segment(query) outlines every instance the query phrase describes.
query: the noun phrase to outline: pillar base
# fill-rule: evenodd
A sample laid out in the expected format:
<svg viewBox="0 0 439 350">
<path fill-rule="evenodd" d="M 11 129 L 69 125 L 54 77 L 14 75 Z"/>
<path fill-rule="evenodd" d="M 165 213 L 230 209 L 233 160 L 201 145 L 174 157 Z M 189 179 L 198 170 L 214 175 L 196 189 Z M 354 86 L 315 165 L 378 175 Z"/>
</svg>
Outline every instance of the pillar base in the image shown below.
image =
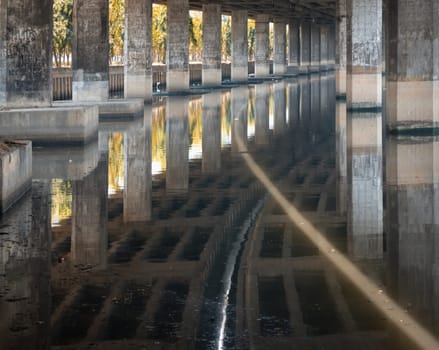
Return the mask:
<svg viewBox="0 0 439 350">
<path fill-rule="evenodd" d="M 72 100 L 76 102 L 89 101 L 104 101 L 108 100 L 109 88 L 109 83 L 107 80 L 103 81 L 85 81 L 72 81 Z"/>
<path fill-rule="evenodd" d="M 273 67 L 273 74 L 278 75 L 283 75 L 287 73 L 287 67 L 286 65 L 278 64 L 274 64 Z"/>
<path fill-rule="evenodd" d="M 248 80 L 248 67 L 233 67 L 232 65 L 231 76 L 231 81 L 234 82 L 240 83 L 241 82 L 247 82 Z"/>
<path fill-rule="evenodd" d="M 336 70 L 336 96 L 341 96 L 346 97 L 346 85 L 347 73 L 346 68 L 342 68 L 338 67 Z"/>
<path fill-rule="evenodd" d="M 182 92 L 189 91 L 189 87 L 190 75 L 189 71 L 176 71 L 168 70 L 166 76 L 167 85 L 166 88 L 167 92 Z"/>
<path fill-rule="evenodd" d="M 125 76 L 124 87 L 125 91 L 124 94 L 125 98 L 140 98 L 146 101 L 152 101 L 152 75 L 132 74 L 125 72 Z"/>
<path fill-rule="evenodd" d="M 261 78 L 268 77 L 270 74 L 270 66 L 271 65 L 263 63 L 265 64 L 255 64 L 255 77 L 257 78 Z"/>
<path fill-rule="evenodd" d="M 220 86 L 222 81 L 222 73 L 221 68 L 203 68 L 202 71 L 202 85 L 208 87 L 213 87 Z"/>
<path fill-rule="evenodd" d="M 351 74 L 347 76 L 347 100 L 348 110 L 374 109 L 378 109 L 382 108 L 382 73 L 365 73 L 363 74 Z"/>
</svg>

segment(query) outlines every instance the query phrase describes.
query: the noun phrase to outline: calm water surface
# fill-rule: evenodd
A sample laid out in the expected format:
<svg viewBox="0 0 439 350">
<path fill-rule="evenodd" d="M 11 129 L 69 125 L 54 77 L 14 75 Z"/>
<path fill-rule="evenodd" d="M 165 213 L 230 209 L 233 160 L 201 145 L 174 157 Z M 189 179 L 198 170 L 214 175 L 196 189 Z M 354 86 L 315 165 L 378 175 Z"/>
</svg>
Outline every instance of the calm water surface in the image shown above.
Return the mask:
<svg viewBox="0 0 439 350">
<path fill-rule="evenodd" d="M 345 101 L 336 101 L 334 75 L 324 74 L 310 77 L 235 87 L 197 96 L 157 98 L 152 107 L 146 107 L 143 118 L 101 123 L 98 139 L 83 147 L 33 148 L 33 189 L 0 219 L 0 349 L 392 349 L 416 349 L 360 291 L 328 261 L 258 181 L 241 156 L 250 155 L 291 204 L 303 214 L 349 260 L 432 334 L 439 334 L 439 242 L 437 228 L 439 202 L 437 153 L 439 148 L 437 137 L 382 137 L 382 115 L 378 113 L 347 114 Z"/>
</svg>

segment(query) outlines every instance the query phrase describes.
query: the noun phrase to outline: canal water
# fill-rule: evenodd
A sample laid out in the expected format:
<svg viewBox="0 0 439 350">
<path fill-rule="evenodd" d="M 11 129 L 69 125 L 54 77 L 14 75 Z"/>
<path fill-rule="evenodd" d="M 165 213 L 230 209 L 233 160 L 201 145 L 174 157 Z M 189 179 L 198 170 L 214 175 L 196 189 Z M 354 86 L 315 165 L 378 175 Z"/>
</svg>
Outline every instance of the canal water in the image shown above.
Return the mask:
<svg viewBox="0 0 439 350">
<path fill-rule="evenodd" d="M 144 117 L 101 121 L 98 139 L 84 146 L 33 147 L 33 189 L 0 219 L 0 349 L 407 349 L 414 349 L 439 332 L 439 244 L 437 225 L 439 139 L 432 136 L 383 136 L 382 112 L 346 113 L 346 101 L 336 99 L 333 73 L 276 81 L 262 81 L 184 96 L 156 97 L 152 106 L 145 107 Z"/>
</svg>

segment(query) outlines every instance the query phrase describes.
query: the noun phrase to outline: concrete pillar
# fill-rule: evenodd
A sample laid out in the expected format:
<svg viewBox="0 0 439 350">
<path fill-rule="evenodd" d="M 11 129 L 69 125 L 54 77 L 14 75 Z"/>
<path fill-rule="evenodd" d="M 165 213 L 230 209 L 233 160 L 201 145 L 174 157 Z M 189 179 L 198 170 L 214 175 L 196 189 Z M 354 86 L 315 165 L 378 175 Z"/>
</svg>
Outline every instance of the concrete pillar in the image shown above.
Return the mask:
<svg viewBox="0 0 439 350">
<path fill-rule="evenodd" d="M 347 107 L 354 110 L 365 109 L 371 109 L 381 108 L 382 104 L 382 47 L 381 43 L 382 37 L 382 0 L 353 0 L 347 2 L 347 31 L 348 35 L 347 46 Z"/>
<path fill-rule="evenodd" d="M 270 56 L 269 29 L 269 15 L 263 14 L 257 14 L 255 22 L 255 77 L 267 77 L 270 73 L 270 64 L 269 60 Z"/>
<path fill-rule="evenodd" d="M 330 65 L 330 69 L 334 69 L 336 53 L 336 35 L 335 24 L 333 24 L 328 26 L 328 65 Z"/>
<path fill-rule="evenodd" d="M 202 100 L 203 105 L 202 142 L 203 157 L 202 162 L 202 169 L 203 173 L 216 174 L 221 170 L 221 111 L 222 97 L 220 92 L 211 92 L 211 93 L 203 95 Z"/>
<path fill-rule="evenodd" d="M 338 215 L 346 215 L 347 209 L 347 197 L 348 193 L 347 178 L 347 117 L 346 101 L 337 101 L 336 106 L 336 178 L 336 194 L 337 198 L 336 203 L 337 208 L 336 208 Z"/>
<path fill-rule="evenodd" d="M 289 23 L 289 29 L 288 34 L 289 38 L 288 51 L 289 56 L 288 63 L 289 67 L 293 67 L 293 69 L 298 69 L 300 64 L 301 55 L 300 34 L 300 24 L 298 20 L 291 20 Z"/>
<path fill-rule="evenodd" d="M 231 91 L 231 100 L 232 122 L 231 143 L 232 141 L 232 152 L 236 152 L 245 151 L 247 148 L 247 140 L 248 118 L 248 111 L 249 91 L 247 86 L 240 87 L 234 88 Z M 241 144 L 244 147 L 240 147 Z"/>
<path fill-rule="evenodd" d="M 321 70 L 326 70 L 328 63 L 328 58 L 329 38 L 329 27 L 326 25 L 321 25 L 320 28 L 320 58 L 319 58 Z"/>
<path fill-rule="evenodd" d="M 232 50 L 231 75 L 231 80 L 235 82 L 247 82 L 248 78 L 248 35 L 247 31 L 248 23 L 248 12 L 245 10 L 237 10 L 232 12 L 232 44 L 231 42 Z"/>
<path fill-rule="evenodd" d="M 221 25 L 222 21 L 221 12 L 221 4 L 203 4 L 203 54 L 202 81 L 202 85 L 207 86 L 217 86 L 221 85 L 222 78 L 221 65 L 222 36 Z"/>
<path fill-rule="evenodd" d="M 308 73 L 309 67 L 311 63 L 311 24 L 307 22 L 301 23 L 300 50 L 300 56 L 301 54 L 300 63 L 300 73 Z"/>
<path fill-rule="evenodd" d="M 189 89 L 189 9 L 189 0 L 167 0 L 167 50 L 166 54 L 167 72 L 167 92 L 184 91 Z"/>
<path fill-rule="evenodd" d="M 108 99 L 109 87 L 109 50 L 108 17 L 109 5 L 108 0 L 75 0 L 73 10 L 73 24 L 74 32 L 72 44 L 72 49 L 73 53 L 72 62 L 73 79 L 72 84 L 72 97 L 73 101 L 104 101 Z"/>
<path fill-rule="evenodd" d="M 274 41 L 273 70 L 273 74 L 279 74 L 281 75 L 286 73 L 287 66 L 286 49 L 287 38 L 286 37 L 286 20 L 279 18 L 275 18 L 274 23 Z"/>
<path fill-rule="evenodd" d="M 123 212 L 124 222 L 143 222 L 151 220 L 152 200 L 152 186 L 151 161 L 152 143 L 151 120 L 152 110 L 151 105 L 146 105 L 144 113 L 144 118 L 136 120 L 132 124 L 124 139 L 125 166 L 124 189 L 124 201 Z"/>
<path fill-rule="evenodd" d="M 439 6 L 437 1 L 429 0 L 421 2 L 398 1 L 388 1 L 388 37 L 387 50 L 388 57 L 386 103 L 387 125 L 388 129 L 394 130 L 435 128 L 439 127 Z"/>
<path fill-rule="evenodd" d="M 151 51 L 152 43 L 152 0 L 125 0 L 125 40 L 124 44 L 125 52 L 125 63 L 124 78 L 125 98 L 142 98 L 148 101 L 152 100 L 152 55 Z"/>
<path fill-rule="evenodd" d="M 336 16 L 335 39 L 335 47 L 336 55 L 335 53 L 336 75 L 336 92 L 337 96 L 346 97 L 346 86 L 347 64 L 347 0 L 337 0 L 336 7 Z"/>
<path fill-rule="evenodd" d="M 169 192 L 187 192 L 189 187 L 189 121 L 188 116 L 189 102 L 187 97 L 173 96 L 167 98 L 166 111 L 166 141 L 167 145 L 166 160 L 167 165 L 166 174 L 166 190 Z"/>
<path fill-rule="evenodd" d="M 287 121 L 286 117 L 287 113 L 286 92 L 287 86 L 284 80 L 274 83 L 274 135 L 281 135 L 286 131 Z"/>
<path fill-rule="evenodd" d="M 311 24 L 311 61 L 312 71 L 319 71 L 320 61 L 320 25 L 316 24 L 312 23 L 314 24 Z"/>
<path fill-rule="evenodd" d="M 51 73 L 52 59 L 52 1 L 48 0 L 33 1 L 29 0 L 19 1 L 0 1 L 0 105 L 14 108 L 50 106 L 52 99 L 52 77 Z"/>
<path fill-rule="evenodd" d="M 259 84 L 255 86 L 255 144 L 260 145 L 268 144 L 269 140 L 269 106 L 270 88 L 268 84 Z"/>
<path fill-rule="evenodd" d="M 74 181 L 72 187 L 72 239 L 71 248 L 72 258 L 76 266 L 99 268 L 102 269 L 106 268 L 107 262 L 108 234 L 107 226 L 108 218 L 108 154 L 102 153 L 97 168 L 83 179 Z"/>
</svg>

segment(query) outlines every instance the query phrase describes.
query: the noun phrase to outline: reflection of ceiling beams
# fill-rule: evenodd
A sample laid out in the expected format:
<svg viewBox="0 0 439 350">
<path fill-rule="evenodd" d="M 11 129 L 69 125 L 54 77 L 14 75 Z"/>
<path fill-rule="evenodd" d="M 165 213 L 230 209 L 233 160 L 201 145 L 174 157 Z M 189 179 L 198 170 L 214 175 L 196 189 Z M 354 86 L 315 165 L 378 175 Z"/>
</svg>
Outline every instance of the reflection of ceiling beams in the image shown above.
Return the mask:
<svg viewBox="0 0 439 350">
<path fill-rule="evenodd" d="M 191 9 L 200 10 L 203 4 L 214 3 L 221 3 L 224 14 L 230 14 L 232 10 L 244 9 L 249 11 L 249 16 L 252 17 L 259 13 L 270 14 L 272 18 L 277 17 L 288 19 L 296 19 L 308 21 L 314 21 L 318 23 L 333 23 L 335 18 L 336 4 L 336 0 L 247 0 L 196 0 L 189 0 Z M 156 3 L 166 4 L 166 0 L 152 0 Z"/>
</svg>

